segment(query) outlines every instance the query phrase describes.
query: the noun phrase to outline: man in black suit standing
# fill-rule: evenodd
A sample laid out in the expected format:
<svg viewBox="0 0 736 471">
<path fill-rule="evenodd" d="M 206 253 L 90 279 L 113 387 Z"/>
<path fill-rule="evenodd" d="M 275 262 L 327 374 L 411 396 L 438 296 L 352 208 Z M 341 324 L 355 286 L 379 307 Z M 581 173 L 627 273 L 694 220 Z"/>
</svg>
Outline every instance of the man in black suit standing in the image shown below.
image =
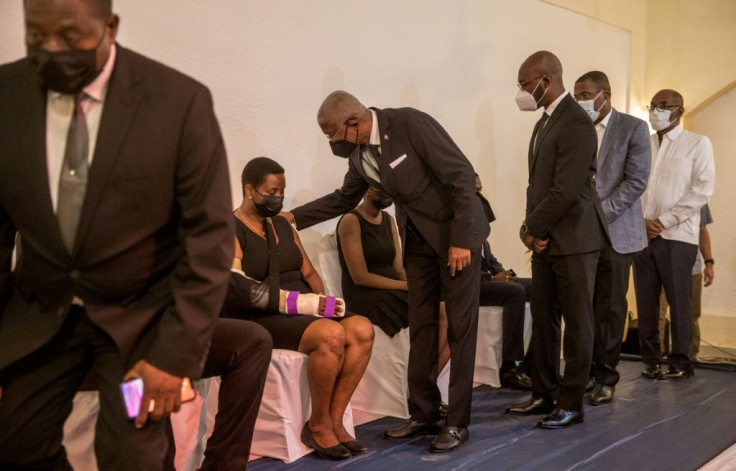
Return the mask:
<svg viewBox="0 0 736 471">
<path fill-rule="evenodd" d="M 166 416 L 179 408 L 183 377 L 200 377 L 226 291 L 233 252 L 233 216 L 225 150 L 208 89 L 188 77 L 115 44 L 119 18 L 112 13 L 110 0 L 25 0 L 24 9 L 28 57 L 0 67 L 0 413 L 0 469 L 70 469 L 62 444 L 62 425 L 72 409 L 72 399 L 88 371 L 93 371 L 100 394 L 100 414 L 96 430 L 96 453 L 100 469 L 160 469 L 164 465 Z M 143 380 L 143 396 L 136 421 L 128 420 L 119 383 L 137 377 Z M 17 232 L 21 235 L 20 257 L 11 273 L 11 258 Z M 260 336 L 258 354 L 271 348 L 269 338 Z M 262 382 L 254 382 L 253 394 L 259 395 Z"/>
<path fill-rule="evenodd" d="M 441 398 L 436 383 L 437 371 L 439 302 L 444 294 L 449 325 L 448 334 L 452 364 L 449 391 L 449 407 L 446 424 L 429 448 L 433 452 L 450 452 L 467 440 L 477 333 L 480 265 L 480 248 L 490 231 L 480 200 L 476 195 L 473 167 L 440 124 L 427 114 L 411 108 L 391 109 L 368 109 L 349 93 L 336 90 L 325 99 L 318 112 L 318 124 L 329 140 L 334 154 L 348 159 L 348 170 L 341 189 L 295 209 L 291 212 L 299 230 L 345 213 L 354 208 L 370 185 L 380 188 L 394 199 L 397 210 L 396 218 L 403 238 L 408 287 L 411 348 L 409 362 L 409 398 L 411 417 L 400 426 L 386 432 L 387 438 L 403 438 L 436 432 Z"/>
<path fill-rule="evenodd" d="M 532 288 L 531 309 L 533 321 L 532 399 L 506 409 L 513 414 L 550 413 L 536 424 L 541 428 L 564 428 L 583 421 L 582 402 L 590 368 L 593 346 L 593 299 L 595 275 L 599 252 L 607 237 L 602 210 L 595 186 L 597 139 L 591 120 L 565 88 L 562 79 L 562 67 L 557 57 L 548 51 L 539 51 L 527 58 L 519 69 L 517 103 L 522 111 L 533 111 L 544 106 L 545 112 L 535 127 L 529 146 L 529 184 L 527 190 L 526 218 L 520 230 L 520 239 L 532 252 Z M 564 380 L 560 380 L 559 369 L 560 335 L 560 312 L 565 321 L 564 350 L 565 367 Z"/>
</svg>

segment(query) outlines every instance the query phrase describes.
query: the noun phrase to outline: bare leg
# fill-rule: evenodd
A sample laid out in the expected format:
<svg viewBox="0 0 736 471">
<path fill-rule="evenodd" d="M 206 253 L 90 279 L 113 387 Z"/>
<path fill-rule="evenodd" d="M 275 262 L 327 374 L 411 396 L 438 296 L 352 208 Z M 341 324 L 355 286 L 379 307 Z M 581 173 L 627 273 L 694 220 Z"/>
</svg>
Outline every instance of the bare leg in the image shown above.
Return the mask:
<svg viewBox="0 0 736 471">
<path fill-rule="evenodd" d="M 343 425 L 343 415 L 352 396 L 365 371 L 371 356 L 374 334 L 373 326 L 367 318 L 360 316 L 353 316 L 344 320 L 340 323 L 345 331 L 345 353 L 343 365 L 337 379 L 330 407 L 330 415 L 334 431 L 340 441 L 344 443 L 355 439 L 350 436 Z"/>
<path fill-rule="evenodd" d="M 320 319 L 309 326 L 305 331 L 300 342 L 299 351 L 308 355 L 307 373 L 312 405 L 312 412 L 309 422 L 309 429 L 318 445 L 327 448 L 338 445 L 339 441 L 333 429 L 330 413 L 330 404 L 332 400 L 336 380 L 342 367 L 345 354 L 345 334 L 339 323 L 325 319 Z"/>
<path fill-rule="evenodd" d="M 450 359 L 451 353 L 447 338 L 448 322 L 446 310 L 444 302 L 441 302 L 439 309 L 438 356 L 438 376 Z"/>
</svg>

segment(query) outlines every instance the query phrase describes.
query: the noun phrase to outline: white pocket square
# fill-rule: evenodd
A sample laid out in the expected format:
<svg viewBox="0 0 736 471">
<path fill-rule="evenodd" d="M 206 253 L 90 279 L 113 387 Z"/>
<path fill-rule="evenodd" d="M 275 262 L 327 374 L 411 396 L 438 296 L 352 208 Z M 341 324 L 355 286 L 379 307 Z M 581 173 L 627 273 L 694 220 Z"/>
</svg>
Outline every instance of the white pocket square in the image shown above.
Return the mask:
<svg viewBox="0 0 736 471">
<path fill-rule="evenodd" d="M 397 166 L 407 158 L 407 155 L 405 154 L 393 161 L 389 164 L 392 169 L 395 169 L 396 167 Z"/>
</svg>

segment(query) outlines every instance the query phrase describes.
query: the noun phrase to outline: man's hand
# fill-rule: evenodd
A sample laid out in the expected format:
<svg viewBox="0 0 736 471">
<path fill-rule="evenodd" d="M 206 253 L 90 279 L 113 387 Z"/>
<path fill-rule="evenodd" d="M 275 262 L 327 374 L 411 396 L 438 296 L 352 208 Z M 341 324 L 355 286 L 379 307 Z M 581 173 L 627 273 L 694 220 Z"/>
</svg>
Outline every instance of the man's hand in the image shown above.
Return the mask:
<svg viewBox="0 0 736 471">
<path fill-rule="evenodd" d="M 449 250 L 448 263 L 447 265 L 450 267 L 450 272 L 451 276 L 453 276 L 460 271 L 470 264 L 471 258 L 471 251 L 468 249 L 458 247 L 450 246 Z"/>
<path fill-rule="evenodd" d="M 703 274 L 704 286 L 707 287 L 711 285 L 714 279 L 714 268 L 713 264 L 709 263 L 705 263 L 704 266 Z"/>
<path fill-rule="evenodd" d="M 648 241 L 657 237 L 658 237 L 664 228 L 663 224 L 657 219 L 654 220 L 645 218 L 645 223 L 647 234 Z"/>
<path fill-rule="evenodd" d="M 283 211 L 278 214 L 278 215 L 284 218 L 291 224 L 295 224 L 295 219 L 292 213 L 287 211 Z"/>
<path fill-rule="evenodd" d="M 143 395 L 140 410 L 135 422 L 136 428 L 142 428 L 149 418 L 153 421 L 159 421 L 179 410 L 181 403 L 182 378 L 171 375 L 157 368 L 144 360 L 140 360 L 132 367 L 124 377 L 124 381 L 140 377 L 143 381 Z M 149 412 L 150 403 L 153 403 L 153 409 Z"/>
<path fill-rule="evenodd" d="M 515 281 L 517 277 L 513 275 L 511 271 L 507 270 L 500 272 L 493 276 L 493 280 L 496 281 Z"/>
<path fill-rule="evenodd" d="M 541 239 L 532 235 L 528 233 L 522 237 L 522 241 L 527 248 L 535 253 L 540 254 L 546 249 L 550 239 Z"/>
</svg>

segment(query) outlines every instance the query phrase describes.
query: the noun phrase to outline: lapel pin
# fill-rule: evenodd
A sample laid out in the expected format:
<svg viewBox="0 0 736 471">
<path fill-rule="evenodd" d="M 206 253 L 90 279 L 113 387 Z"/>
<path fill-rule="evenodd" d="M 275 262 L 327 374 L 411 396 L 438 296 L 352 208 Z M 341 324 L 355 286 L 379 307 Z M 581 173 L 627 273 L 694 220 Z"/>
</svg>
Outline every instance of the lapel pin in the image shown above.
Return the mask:
<svg viewBox="0 0 736 471">
<path fill-rule="evenodd" d="M 384 134 L 384 140 L 389 140 L 389 138 L 388 134 Z"/>
</svg>

